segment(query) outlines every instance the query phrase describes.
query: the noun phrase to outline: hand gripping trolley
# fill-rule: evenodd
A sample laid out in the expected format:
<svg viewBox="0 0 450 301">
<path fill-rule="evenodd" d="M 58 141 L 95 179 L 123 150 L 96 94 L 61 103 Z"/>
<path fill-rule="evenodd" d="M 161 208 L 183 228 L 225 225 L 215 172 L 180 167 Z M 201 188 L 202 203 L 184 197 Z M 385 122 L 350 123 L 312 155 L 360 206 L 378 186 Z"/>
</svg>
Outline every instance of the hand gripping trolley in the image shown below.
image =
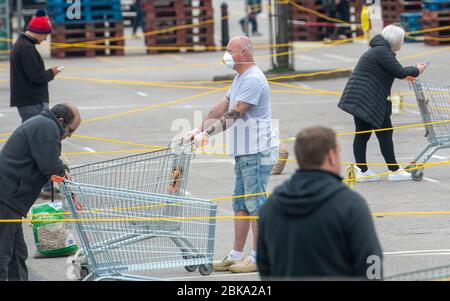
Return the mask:
<svg viewBox="0 0 450 301">
<path fill-rule="evenodd" d="M 426 83 L 419 80 L 411 80 L 411 85 L 415 93 L 418 105 L 422 119 L 425 124 L 426 133 L 429 143 L 425 148 L 413 161 L 406 169 L 407 171 L 411 172 L 411 175 L 414 180 L 419 181 L 423 178 L 423 164 L 427 162 L 439 149 L 450 148 L 450 86 Z"/>
<path fill-rule="evenodd" d="M 204 200 L 130 190 L 84 184 L 67 181 L 60 177 L 53 176 L 51 180 L 58 182 L 61 192 L 65 197 L 73 219 L 65 220 L 69 222 L 75 222 L 76 228 L 81 241 L 83 252 L 83 260 L 79 266 L 78 277 L 85 280 L 153 280 L 158 278 L 135 274 L 136 272 L 183 267 L 192 272 L 198 268 L 201 275 L 209 275 L 212 271 L 212 267 L 214 244 L 215 222 L 217 204 Z"/>
<path fill-rule="evenodd" d="M 74 209 L 70 212 L 79 217 L 84 210 L 90 207 L 89 202 L 95 201 L 96 210 L 109 210 L 117 207 L 119 201 L 116 197 L 111 204 L 105 199 L 112 196 L 105 196 L 99 199 L 105 203 L 100 204 L 93 198 L 101 196 L 92 192 L 93 187 L 103 192 L 108 189 L 115 192 L 125 189 L 134 196 L 138 190 L 141 195 L 153 196 L 153 199 L 143 202 L 160 204 L 158 200 L 172 200 L 171 205 L 155 206 L 140 205 L 134 210 L 113 211 L 113 216 L 119 212 L 124 214 L 128 212 L 129 216 L 118 216 L 127 220 L 125 224 L 133 228 L 125 231 L 119 240 L 124 239 L 122 245 L 135 240 L 125 240 L 127 236 L 140 236 L 139 241 L 156 237 L 166 237 L 165 244 L 168 237 L 179 248 L 178 253 L 173 250 L 164 256 L 175 256 L 180 254 L 184 260 L 177 262 L 178 266 L 182 265 L 189 271 L 195 271 L 198 265 L 200 274 L 206 275 L 212 272 L 211 265 L 206 262 L 205 257 L 211 264 L 213 249 L 200 249 L 197 245 L 199 238 L 193 238 L 194 234 L 179 233 L 175 235 L 168 232 L 152 232 L 152 227 L 142 230 L 143 221 L 139 221 L 140 218 L 181 218 L 195 212 L 188 205 L 190 199 L 184 198 L 189 169 L 189 164 L 193 154 L 193 145 L 175 141 L 165 148 L 145 153 L 123 157 L 77 167 L 71 169 L 72 182 L 60 182 L 61 190 L 69 204 L 74 204 Z M 80 280 L 89 275 L 96 277 L 104 274 L 97 264 L 92 254 L 104 237 L 97 237 L 93 249 L 87 237 L 86 231 L 92 232 L 95 227 L 94 222 L 87 225 L 77 222 L 77 230 L 82 240 L 83 247 L 75 256 L 73 263 L 76 276 Z M 175 267 L 175 263 L 164 263 L 163 259 L 158 263 L 146 263 L 149 269 L 168 267 Z M 213 245 L 214 229 L 215 225 L 214 220 L 208 220 L 208 235 L 209 242 Z M 179 225 L 185 226 L 190 223 L 190 229 L 195 230 L 197 226 L 203 225 L 200 221 L 177 221 Z M 197 200 L 192 204 L 208 204 L 210 208 L 206 217 L 215 215 L 215 204 Z M 152 220 L 147 222 L 153 225 L 176 224 L 175 221 Z M 119 199 L 123 206 L 118 208 L 129 208 L 134 200 Z M 89 210 L 80 217 L 88 218 L 82 222 L 90 221 L 94 217 Z M 174 206 L 173 200 L 181 196 L 182 204 Z M 108 227 L 112 229 L 120 224 L 114 219 Z M 155 253 L 144 252 L 140 255 L 154 256 L 154 261 L 158 258 Z M 132 234 L 137 229 L 144 231 L 146 235 Z M 96 227 L 105 226 L 107 222 L 103 221 Z M 160 247 L 159 251 L 166 252 L 165 247 Z M 105 240 L 106 248 L 112 246 Z M 157 208 L 167 211 L 156 212 Z M 76 186 L 79 192 L 73 193 Z M 91 272 L 91 267 L 98 269 Z M 184 203 L 188 207 L 181 207 Z M 114 232 L 121 232 L 123 228 Z M 207 239 L 203 235 L 200 239 Z M 200 253 L 203 258 L 199 260 Z"/>
</svg>

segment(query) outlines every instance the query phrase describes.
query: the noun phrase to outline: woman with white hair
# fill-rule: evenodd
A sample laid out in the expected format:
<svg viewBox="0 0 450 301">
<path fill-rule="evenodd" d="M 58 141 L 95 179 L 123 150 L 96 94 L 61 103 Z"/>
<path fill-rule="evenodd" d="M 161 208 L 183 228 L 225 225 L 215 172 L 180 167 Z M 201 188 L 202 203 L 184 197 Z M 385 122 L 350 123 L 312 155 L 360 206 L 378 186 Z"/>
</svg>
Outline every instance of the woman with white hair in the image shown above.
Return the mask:
<svg viewBox="0 0 450 301">
<path fill-rule="evenodd" d="M 367 133 L 355 134 L 353 149 L 357 167 L 357 175 L 358 181 L 378 181 L 382 179 L 368 168 L 366 158 L 367 143 L 371 135 L 372 129 L 392 128 L 391 115 L 392 104 L 388 99 L 390 95 L 392 84 L 396 78 L 403 79 L 409 76 L 416 77 L 424 71 L 427 65 L 422 63 L 416 66 L 404 67 L 398 62 L 395 55 L 401 48 L 404 41 L 405 31 L 400 27 L 391 24 L 383 29 L 382 33 L 373 37 L 370 43 L 370 49 L 363 54 L 353 71 L 347 83 L 339 103 L 338 107 L 354 116 L 356 132 L 367 131 Z M 395 172 L 388 175 L 389 181 L 411 180 L 411 175 L 397 165 L 392 137 L 393 130 L 375 132 L 380 145 L 381 152 L 390 171 Z"/>
</svg>

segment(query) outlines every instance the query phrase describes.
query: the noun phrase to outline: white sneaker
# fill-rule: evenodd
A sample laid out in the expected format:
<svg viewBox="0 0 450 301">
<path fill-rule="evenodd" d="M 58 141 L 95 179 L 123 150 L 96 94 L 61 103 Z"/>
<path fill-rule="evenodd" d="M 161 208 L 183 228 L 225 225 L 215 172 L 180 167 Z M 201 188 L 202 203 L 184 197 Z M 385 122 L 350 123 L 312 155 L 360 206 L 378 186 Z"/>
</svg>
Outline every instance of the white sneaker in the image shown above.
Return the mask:
<svg viewBox="0 0 450 301">
<path fill-rule="evenodd" d="M 401 181 L 412 180 L 411 174 L 402 169 L 399 169 L 399 170 L 393 173 L 390 173 L 388 176 L 388 180 L 391 181 Z"/>
<path fill-rule="evenodd" d="M 356 178 L 357 182 L 372 182 L 381 181 L 382 177 L 381 176 L 377 176 L 375 172 L 374 172 L 369 169 L 365 172 L 363 172 L 357 167 L 355 167 L 356 171 Z"/>
</svg>

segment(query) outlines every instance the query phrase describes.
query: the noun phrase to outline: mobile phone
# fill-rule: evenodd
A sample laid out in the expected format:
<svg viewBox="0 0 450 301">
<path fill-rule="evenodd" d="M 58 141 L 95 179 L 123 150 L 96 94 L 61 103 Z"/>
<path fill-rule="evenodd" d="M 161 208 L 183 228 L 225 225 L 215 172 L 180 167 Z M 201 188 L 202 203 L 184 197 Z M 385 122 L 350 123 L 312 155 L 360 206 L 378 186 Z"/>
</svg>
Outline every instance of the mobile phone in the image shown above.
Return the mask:
<svg viewBox="0 0 450 301">
<path fill-rule="evenodd" d="M 431 61 L 427 61 L 425 64 L 428 66 L 429 65 Z"/>
<path fill-rule="evenodd" d="M 64 65 L 62 66 L 57 67 L 57 69 L 58 71 L 62 71 L 65 67 Z"/>
</svg>

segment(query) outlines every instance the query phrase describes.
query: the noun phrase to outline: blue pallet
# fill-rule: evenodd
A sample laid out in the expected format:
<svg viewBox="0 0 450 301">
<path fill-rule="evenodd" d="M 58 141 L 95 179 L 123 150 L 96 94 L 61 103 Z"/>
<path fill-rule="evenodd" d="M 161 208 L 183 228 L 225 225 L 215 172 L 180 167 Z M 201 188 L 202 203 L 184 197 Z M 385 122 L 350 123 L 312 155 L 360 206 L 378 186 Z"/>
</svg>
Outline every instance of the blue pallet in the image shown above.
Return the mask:
<svg viewBox="0 0 450 301">
<path fill-rule="evenodd" d="M 121 9 L 121 5 L 120 2 L 116 2 L 112 3 L 113 2 L 109 3 L 105 3 L 87 4 L 83 4 L 79 7 L 83 10 L 85 9 L 94 10 L 95 10 L 102 7 L 107 7 L 113 9 Z M 63 4 L 51 4 L 47 3 L 46 5 L 47 11 L 54 10 L 66 10 L 73 5 L 69 3 Z"/>
<path fill-rule="evenodd" d="M 411 21 L 416 20 L 420 20 L 421 16 L 422 18 L 422 14 L 421 12 L 417 12 L 415 13 L 401 13 L 400 16 L 400 20 Z"/>
<path fill-rule="evenodd" d="M 81 2 L 81 6 L 82 6 L 90 4 L 104 4 L 119 3 L 120 5 L 120 0 L 82 0 Z M 46 3 L 48 5 L 59 5 L 57 6 L 64 5 L 73 5 L 73 3 L 67 3 L 66 0 L 47 0 Z"/>
<path fill-rule="evenodd" d="M 445 10 L 449 10 L 450 8 L 450 0 L 423 0 L 422 5 L 423 8 L 429 10 L 434 11 Z"/>
<path fill-rule="evenodd" d="M 404 39 L 405 43 L 421 43 L 425 41 L 421 40 L 417 40 L 406 38 Z"/>
<path fill-rule="evenodd" d="M 82 7 L 80 11 L 82 15 L 83 14 L 89 14 L 99 12 L 121 12 L 121 8 L 120 5 L 112 5 L 110 6 L 100 6 L 93 8 L 95 7 Z M 64 7 L 47 7 L 47 12 L 49 16 L 65 15 L 67 12 L 68 8 Z M 104 8 L 102 9 L 99 8 Z"/>
<path fill-rule="evenodd" d="M 104 12 L 101 11 L 97 12 L 91 12 L 85 14 L 81 13 L 81 19 L 68 19 L 66 14 L 56 15 L 51 17 L 52 22 L 56 24 L 66 24 L 81 23 L 104 22 L 115 22 L 123 20 L 123 17 L 121 11 L 110 11 Z"/>
</svg>

